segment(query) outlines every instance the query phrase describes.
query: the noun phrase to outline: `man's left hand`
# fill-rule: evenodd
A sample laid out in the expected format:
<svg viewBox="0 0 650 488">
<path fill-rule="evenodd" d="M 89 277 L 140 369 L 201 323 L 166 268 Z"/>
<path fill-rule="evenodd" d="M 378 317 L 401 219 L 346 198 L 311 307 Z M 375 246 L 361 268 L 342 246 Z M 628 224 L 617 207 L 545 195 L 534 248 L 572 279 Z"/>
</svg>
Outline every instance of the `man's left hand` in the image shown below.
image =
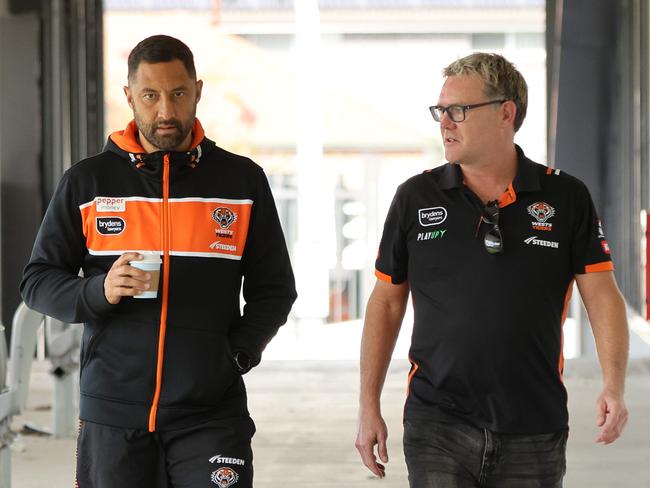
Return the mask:
<svg viewBox="0 0 650 488">
<path fill-rule="evenodd" d="M 596 443 L 610 444 L 620 437 L 628 419 L 628 411 L 625 405 L 622 393 L 614 393 L 605 389 L 600 395 L 596 402 L 596 412 L 597 414 L 596 425 L 601 428 L 600 432 L 596 438 Z"/>
</svg>

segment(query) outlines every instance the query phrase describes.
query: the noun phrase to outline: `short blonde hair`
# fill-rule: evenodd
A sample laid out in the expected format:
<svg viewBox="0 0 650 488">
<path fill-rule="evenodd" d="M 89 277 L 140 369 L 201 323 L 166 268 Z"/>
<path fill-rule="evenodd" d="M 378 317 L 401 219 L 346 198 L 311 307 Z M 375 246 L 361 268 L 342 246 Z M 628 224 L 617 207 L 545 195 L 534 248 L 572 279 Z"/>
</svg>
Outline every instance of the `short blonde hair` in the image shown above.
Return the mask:
<svg viewBox="0 0 650 488">
<path fill-rule="evenodd" d="M 514 124 L 514 132 L 518 131 L 522 124 L 526 114 L 527 106 L 527 85 L 524 78 L 514 65 L 499 54 L 478 52 L 459 59 L 443 69 L 443 77 L 463 75 L 478 75 L 484 82 L 484 94 L 490 99 L 506 99 L 515 103 L 517 109 Z"/>
</svg>

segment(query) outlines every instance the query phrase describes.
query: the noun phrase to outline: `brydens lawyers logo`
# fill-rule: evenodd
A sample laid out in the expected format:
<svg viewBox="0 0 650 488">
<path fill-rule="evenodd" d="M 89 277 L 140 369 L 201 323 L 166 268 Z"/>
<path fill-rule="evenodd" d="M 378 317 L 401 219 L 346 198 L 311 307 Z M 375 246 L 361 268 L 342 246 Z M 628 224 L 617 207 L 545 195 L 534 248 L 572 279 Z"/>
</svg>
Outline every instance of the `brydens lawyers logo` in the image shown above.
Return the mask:
<svg viewBox="0 0 650 488">
<path fill-rule="evenodd" d="M 95 200 L 96 212 L 124 212 L 126 208 L 126 198 L 110 197 L 96 197 Z"/>
<path fill-rule="evenodd" d="M 119 217 L 112 216 L 108 217 L 96 217 L 96 226 L 97 232 L 103 235 L 118 235 L 122 233 L 126 228 L 126 224 L 125 220 Z"/>
<path fill-rule="evenodd" d="M 447 217 L 447 210 L 443 207 L 431 207 L 431 208 L 418 209 L 418 217 L 420 225 L 425 226 L 441 225 L 445 221 Z"/>
<path fill-rule="evenodd" d="M 213 220 L 219 224 L 222 229 L 228 229 L 237 219 L 237 214 L 227 207 L 218 207 L 212 212 L 212 216 Z"/>
<path fill-rule="evenodd" d="M 211 481 L 219 487 L 222 488 L 227 488 L 232 486 L 238 482 L 239 477 L 238 473 L 231 468 L 227 467 L 221 467 L 211 473 Z"/>
<path fill-rule="evenodd" d="M 537 220 L 531 223 L 533 229 L 543 231 L 551 231 L 553 224 L 546 221 L 554 216 L 556 212 L 554 208 L 545 202 L 536 202 L 527 207 L 527 212 Z"/>
</svg>

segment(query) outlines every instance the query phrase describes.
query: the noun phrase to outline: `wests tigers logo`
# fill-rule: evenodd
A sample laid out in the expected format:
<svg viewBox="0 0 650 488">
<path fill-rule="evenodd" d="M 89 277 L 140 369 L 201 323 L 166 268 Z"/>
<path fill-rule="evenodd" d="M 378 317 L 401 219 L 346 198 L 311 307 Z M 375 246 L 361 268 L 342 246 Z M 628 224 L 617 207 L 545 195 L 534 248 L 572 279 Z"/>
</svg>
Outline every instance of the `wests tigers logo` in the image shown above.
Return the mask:
<svg viewBox="0 0 650 488">
<path fill-rule="evenodd" d="M 227 467 L 222 467 L 212 472 L 211 477 L 211 481 L 215 484 L 220 488 L 227 488 L 233 485 L 238 482 L 239 477 L 238 473 L 231 468 Z"/>
<path fill-rule="evenodd" d="M 232 225 L 237 219 L 237 214 L 227 207 L 217 207 L 212 213 L 212 218 L 219 224 L 222 229 L 226 229 Z"/>
<path fill-rule="evenodd" d="M 555 209 L 546 203 L 542 202 L 536 202 L 527 207 L 528 213 L 535 218 L 538 222 L 543 223 L 555 215 Z"/>
</svg>

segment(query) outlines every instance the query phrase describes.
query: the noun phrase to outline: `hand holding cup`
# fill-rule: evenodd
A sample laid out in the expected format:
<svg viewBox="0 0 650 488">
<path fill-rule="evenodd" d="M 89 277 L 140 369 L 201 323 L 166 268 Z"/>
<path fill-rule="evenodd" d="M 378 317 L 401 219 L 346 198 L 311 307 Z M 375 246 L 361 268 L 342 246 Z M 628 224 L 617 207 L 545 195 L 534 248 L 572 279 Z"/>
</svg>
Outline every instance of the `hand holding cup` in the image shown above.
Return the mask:
<svg viewBox="0 0 650 488">
<path fill-rule="evenodd" d="M 157 298 L 160 274 L 160 269 L 162 261 L 157 253 L 146 253 L 141 255 L 143 259 L 130 261 L 129 263 L 131 267 L 136 268 L 143 271 L 150 276 L 148 289 L 134 296 L 134 298 Z"/>
<path fill-rule="evenodd" d="M 138 298 L 155 298 L 157 294 L 161 260 L 158 253 L 150 253 L 142 254 L 134 252 L 127 252 L 120 256 L 113 264 L 104 281 L 104 291 L 107 301 L 112 304 L 118 304 L 123 296 L 132 296 Z"/>
</svg>

